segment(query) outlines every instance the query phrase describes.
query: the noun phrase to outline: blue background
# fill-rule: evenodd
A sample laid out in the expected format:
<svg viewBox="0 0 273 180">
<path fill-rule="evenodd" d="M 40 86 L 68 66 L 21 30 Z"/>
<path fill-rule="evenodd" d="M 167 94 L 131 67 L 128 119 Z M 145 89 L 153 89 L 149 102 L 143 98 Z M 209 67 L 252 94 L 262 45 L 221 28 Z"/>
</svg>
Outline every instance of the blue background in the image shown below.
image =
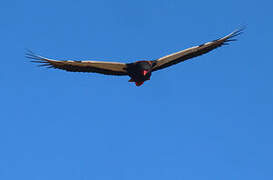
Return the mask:
<svg viewBox="0 0 273 180">
<path fill-rule="evenodd" d="M 72 180 L 149 180 L 153 179 L 162 180 L 227 180 L 258 179 L 273 180 L 273 94 L 272 73 L 273 61 L 272 57 L 273 23 L 272 0 L 227 1 L 209 0 L 205 1 L 159 0 L 116 1 L 105 0 L 79 1 L 65 0 L 58 1 L 20 0 L 1 1 L 0 12 L 1 55 L 0 88 L 0 180 L 57 180 L 61 179 Z M 247 25 L 246 32 L 238 37 L 238 41 L 207 54 L 153 74 L 151 80 L 138 88 L 132 83 L 128 83 L 129 77 L 120 77 L 83 73 L 74 73 L 37 67 L 24 57 L 25 50 L 28 48 L 39 54 L 50 58 L 84 60 L 100 60 L 130 62 L 146 59 L 155 59 L 180 50 L 222 37 L 242 25 Z"/>
</svg>

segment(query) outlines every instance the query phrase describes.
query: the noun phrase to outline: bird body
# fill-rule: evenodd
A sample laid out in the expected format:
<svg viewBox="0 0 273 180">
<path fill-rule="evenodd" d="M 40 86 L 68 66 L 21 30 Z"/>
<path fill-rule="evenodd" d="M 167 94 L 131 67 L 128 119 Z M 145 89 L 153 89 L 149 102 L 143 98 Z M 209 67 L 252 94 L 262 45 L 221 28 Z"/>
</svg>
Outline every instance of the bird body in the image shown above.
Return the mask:
<svg viewBox="0 0 273 180">
<path fill-rule="evenodd" d="M 32 63 L 33 62 L 40 63 L 40 66 L 45 66 L 49 68 L 56 68 L 68 71 L 77 72 L 85 72 L 98 73 L 108 75 L 119 75 L 117 76 L 127 75 L 131 78 L 128 82 L 135 82 L 136 86 L 140 86 L 146 81 L 150 79 L 152 72 L 163 69 L 176 64 L 195 57 L 209 52 L 223 45 L 227 45 L 231 41 L 235 41 L 234 37 L 242 33 L 243 29 L 239 29 L 222 38 L 196 46 L 174 53 L 155 60 L 138 61 L 131 63 L 110 62 L 96 61 L 72 61 L 74 60 L 66 61 L 62 61 L 50 59 L 37 55 L 30 51 L 25 54 L 27 58 L 33 59 Z"/>
</svg>

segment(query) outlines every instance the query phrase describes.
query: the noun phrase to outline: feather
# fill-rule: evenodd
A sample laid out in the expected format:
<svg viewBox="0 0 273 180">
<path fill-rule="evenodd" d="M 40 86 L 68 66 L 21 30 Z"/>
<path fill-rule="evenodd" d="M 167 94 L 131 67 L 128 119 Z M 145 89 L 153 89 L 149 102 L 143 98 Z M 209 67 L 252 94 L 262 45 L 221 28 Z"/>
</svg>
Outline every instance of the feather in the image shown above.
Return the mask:
<svg viewBox="0 0 273 180">
<path fill-rule="evenodd" d="M 228 42 L 236 41 L 235 37 L 241 34 L 245 28 L 241 28 L 241 29 L 236 30 L 228 35 L 222 38 L 196 46 L 177 52 L 163 57 L 152 62 L 156 64 L 153 68 L 152 71 L 155 71 L 171 66 L 189 59 L 202 55 L 211 51 L 215 49 L 224 45 L 228 45 L 229 44 Z"/>
<path fill-rule="evenodd" d="M 114 62 L 94 61 L 75 61 L 71 60 L 67 61 L 62 61 L 50 59 L 41 56 L 36 54 L 29 50 L 28 50 L 26 54 L 26 58 L 32 59 L 31 62 L 38 63 L 41 65 L 39 66 L 44 66 L 50 68 L 54 68 L 75 72 L 82 72 L 99 73 L 107 75 L 126 75 L 128 74 L 126 69 L 127 65 L 124 63 Z"/>
</svg>

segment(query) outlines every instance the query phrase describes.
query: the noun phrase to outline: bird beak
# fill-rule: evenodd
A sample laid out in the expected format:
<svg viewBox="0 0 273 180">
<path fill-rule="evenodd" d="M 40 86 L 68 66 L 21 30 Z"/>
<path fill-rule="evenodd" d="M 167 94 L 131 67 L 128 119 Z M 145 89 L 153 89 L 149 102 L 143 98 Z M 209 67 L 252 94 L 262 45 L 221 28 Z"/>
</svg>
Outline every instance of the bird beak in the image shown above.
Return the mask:
<svg viewBox="0 0 273 180">
<path fill-rule="evenodd" d="M 140 86 L 145 82 L 135 82 L 136 86 Z"/>
<path fill-rule="evenodd" d="M 147 70 L 143 70 L 143 74 L 144 76 L 149 72 Z"/>
</svg>

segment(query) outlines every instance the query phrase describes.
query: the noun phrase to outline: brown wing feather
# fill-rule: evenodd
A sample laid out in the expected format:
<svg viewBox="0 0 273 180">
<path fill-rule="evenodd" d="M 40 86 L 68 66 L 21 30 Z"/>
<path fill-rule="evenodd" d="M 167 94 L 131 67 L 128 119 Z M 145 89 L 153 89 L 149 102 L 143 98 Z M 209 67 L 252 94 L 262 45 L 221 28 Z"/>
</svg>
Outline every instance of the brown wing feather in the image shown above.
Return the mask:
<svg viewBox="0 0 273 180">
<path fill-rule="evenodd" d="M 173 54 L 169 55 L 166 56 L 154 61 L 155 65 L 156 64 L 153 68 L 153 71 L 156 71 L 184 61 L 194 57 L 199 56 L 203 54 L 207 53 L 223 45 L 227 45 L 229 41 L 235 41 L 237 40 L 233 38 L 241 34 L 243 30 L 243 28 L 238 30 L 237 30 L 224 37 L 207 43 L 197 46 L 189 48 Z"/>
<path fill-rule="evenodd" d="M 34 60 L 30 62 L 40 63 L 40 66 L 44 66 L 50 68 L 56 68 L 68 71 L 75 72 L 82 72 L 99 73 L 107 75 L 128 75 L 127 71 L 126 70 L 126 65 L 125 63 L 113 62 L 93 61 L 71 61 L 73 60 L 65 61 L 53 60 L 37 55 L 30 51 L 29 50 L 26 54 L 27 59 L 28 58 L 32 59 Z"/>
</svg>

